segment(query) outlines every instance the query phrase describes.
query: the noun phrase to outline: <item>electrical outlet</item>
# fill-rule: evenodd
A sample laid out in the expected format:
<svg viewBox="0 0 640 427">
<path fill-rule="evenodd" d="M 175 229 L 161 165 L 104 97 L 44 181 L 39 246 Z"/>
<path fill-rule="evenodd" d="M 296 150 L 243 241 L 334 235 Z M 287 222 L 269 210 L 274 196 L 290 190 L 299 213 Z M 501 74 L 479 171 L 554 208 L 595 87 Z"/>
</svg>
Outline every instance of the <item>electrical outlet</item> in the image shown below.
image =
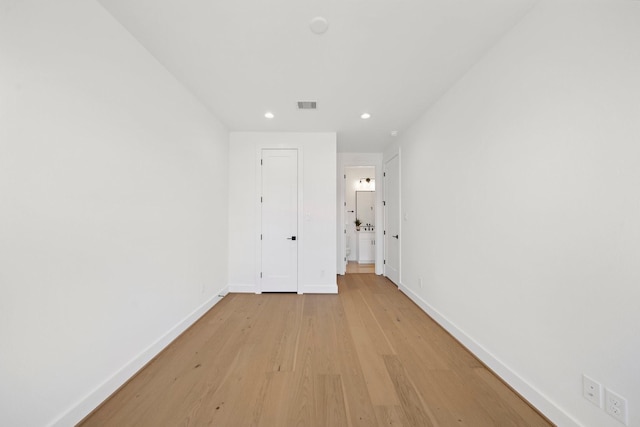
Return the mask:
<svg viewBox="0 0 640 427">
<path fill-rule="evenodd" d="M 585 375 L 583 375 L 583 396 L 592 403 L 597 406 L 601 408 L 601 402 L 602 388 L 601 384 L 592 379 Z"/>
<path fill-rule="evenodd" d="M 605 411 L 614 418 L 621 422 L 625 425 L 627 425 L 627 400 L 623 397 L 605 387 Z"/>
</svg>

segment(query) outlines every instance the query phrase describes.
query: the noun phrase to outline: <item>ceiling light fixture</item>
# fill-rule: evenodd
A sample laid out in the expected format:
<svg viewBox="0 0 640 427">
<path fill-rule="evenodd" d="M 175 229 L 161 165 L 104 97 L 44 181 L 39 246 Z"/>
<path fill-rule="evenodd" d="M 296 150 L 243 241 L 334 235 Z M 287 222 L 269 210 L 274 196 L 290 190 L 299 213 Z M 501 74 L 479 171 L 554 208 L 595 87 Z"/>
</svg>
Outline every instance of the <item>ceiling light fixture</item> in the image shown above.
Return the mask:
<svg viewBox="0 0 640 427">
<path fill-rule="evenodd" d="M 390 132 L 390 135 L 394 137 L 398 135 L 398 131 L 396 130 L 394 130 Z"/>
<path fill-rule="evenodd" d="M 265 118 L 272 119 L 274 118 L 274 114 L 271 112 L 267 112 L 264 114 Z"/>
<path fill-rule="evenodd" d="M 359 116 L 363 119 L 368 119 L 372 116 L 368 113 L 364 113 Z"/>
</svg>

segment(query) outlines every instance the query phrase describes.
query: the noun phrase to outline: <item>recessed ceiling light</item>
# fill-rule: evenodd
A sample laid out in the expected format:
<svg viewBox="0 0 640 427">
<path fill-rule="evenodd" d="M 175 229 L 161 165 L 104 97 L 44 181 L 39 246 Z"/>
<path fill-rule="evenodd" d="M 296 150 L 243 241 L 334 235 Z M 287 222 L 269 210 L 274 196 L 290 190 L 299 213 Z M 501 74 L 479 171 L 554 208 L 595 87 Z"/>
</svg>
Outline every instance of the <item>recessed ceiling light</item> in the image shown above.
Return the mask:
<svg viewBox="0 0 640 427">
<path fill-rule="evenodd" d="M 390 132 L 391 136 L 395 136 L 394 137 L 398 135 L 398 131 L 396 130 L 394 130 Z"/>
<path fill-rule="evenodd" d="M 372 116 L 368 113 L 364 113 L 359 116 L 363 119 L 368 119 Z"/>
<path fill-rule="evenodd" d="M 274 114 L 271 112 L 267 112 L 263 115 L 267 118 L 270 119 L 274 118 Z"/>
</svg>

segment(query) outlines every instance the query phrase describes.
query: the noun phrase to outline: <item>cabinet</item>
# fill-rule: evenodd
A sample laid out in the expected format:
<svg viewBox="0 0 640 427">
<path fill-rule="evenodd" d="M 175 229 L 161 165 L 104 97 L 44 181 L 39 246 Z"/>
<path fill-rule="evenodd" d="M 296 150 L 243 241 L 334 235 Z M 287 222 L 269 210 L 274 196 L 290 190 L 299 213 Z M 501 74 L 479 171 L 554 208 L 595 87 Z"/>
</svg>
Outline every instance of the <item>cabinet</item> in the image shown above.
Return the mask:
<svg viewBox="0 0 640 427">
<path fill-rule="evenodd" d="M 358 263 L 375 263 L 375 231 L 358 231 Z"/>
</svg>

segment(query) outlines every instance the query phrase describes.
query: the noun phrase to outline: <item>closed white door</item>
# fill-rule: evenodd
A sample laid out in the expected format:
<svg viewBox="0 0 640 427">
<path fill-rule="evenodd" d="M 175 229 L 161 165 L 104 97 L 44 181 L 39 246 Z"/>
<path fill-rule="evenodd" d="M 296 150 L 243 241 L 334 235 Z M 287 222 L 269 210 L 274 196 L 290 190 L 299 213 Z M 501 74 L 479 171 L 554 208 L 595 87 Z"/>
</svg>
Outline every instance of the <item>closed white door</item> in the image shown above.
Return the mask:
<svg viewBox="0 0 640 427">
<path fill-rule="evenodd" d="M 400 216 L 399 195 L 400 191 L 399 178 L 399 157 L 396 156 L 385 163 L 384 176 L 384 186 L 385 202 L 384 206 L 385 222 L 385 253 L 384 274 L 392 281 L 396 284 L 399 284 L 400 276 Z"/>
<path fill-rule="evenodd" d="M 263 149 L 262 154 L 262 201 L 261 205 L 262 221 L 262 234 L 261 291 L 266 292 L 296 292 L 298 288 L 297 280 L 298 212 L 298 183 L 297 150 L 293 149 Z"/>
</svg>

